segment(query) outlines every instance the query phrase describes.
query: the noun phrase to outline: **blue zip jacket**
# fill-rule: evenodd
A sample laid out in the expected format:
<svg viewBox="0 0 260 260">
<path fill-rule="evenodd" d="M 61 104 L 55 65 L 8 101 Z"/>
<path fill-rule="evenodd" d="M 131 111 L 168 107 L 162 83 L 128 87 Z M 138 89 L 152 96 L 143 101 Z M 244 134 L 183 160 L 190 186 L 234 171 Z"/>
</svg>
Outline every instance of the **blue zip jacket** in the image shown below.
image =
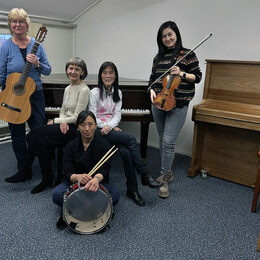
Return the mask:
<svg viewBox="0 0 260 260">
<path fill-rule="evenodd" d="M 12 38 L 11 38 L 4 42 L 0 49 L 0 87 L 5 88 L 6 79 L 10 74 L 16 72 L 21 74 L 24 68 L 25 63 L 19 48 L 16 44 L 13 43 Z M 44 75 L 49 75 L 51 72 L 51 67 L 48 61 L 47 56 L 41 44 L 40 45 L 36 54 L 37 57 L 40 62 L 40 68 L 36 68 L 33 64 L 32 66 L 29 75 L 34 81 L 37 87 L 37 91 L 42 89 L 42 82 L 40 77 L 42 73 Z M 31 37 L 31 41 L 27 47 L 26 54 L 30 53 L 35 41 L 35 39 Z"/>
</svg>

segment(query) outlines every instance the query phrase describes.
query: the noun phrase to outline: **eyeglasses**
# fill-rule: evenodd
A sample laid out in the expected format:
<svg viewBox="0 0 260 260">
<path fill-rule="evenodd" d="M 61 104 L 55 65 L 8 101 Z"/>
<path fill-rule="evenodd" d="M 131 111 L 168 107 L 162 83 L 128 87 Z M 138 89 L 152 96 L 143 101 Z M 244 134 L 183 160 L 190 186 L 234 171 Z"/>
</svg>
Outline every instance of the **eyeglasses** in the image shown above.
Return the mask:
<svg viewBox="0 0 260 260">
<path fill-rule="evenodd" d="M 25 20 L 11 20 L 11 23 L 14 24 L 25 24 Z"/>
</svg>

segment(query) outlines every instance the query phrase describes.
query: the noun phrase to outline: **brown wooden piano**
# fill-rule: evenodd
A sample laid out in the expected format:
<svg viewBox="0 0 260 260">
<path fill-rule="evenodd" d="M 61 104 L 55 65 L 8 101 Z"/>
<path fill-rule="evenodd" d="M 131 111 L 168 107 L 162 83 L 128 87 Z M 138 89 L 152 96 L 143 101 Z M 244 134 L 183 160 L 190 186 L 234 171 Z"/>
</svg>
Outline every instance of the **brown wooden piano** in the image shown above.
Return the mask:
<svg viewBox="0 0 260 260">
<path fill-rule="evenodd" d="M 146 81 L 132 79 L 120 78 L 119 81 L 119 87 L 122 91 L 123 95 L 122 108 L 122 121 L 140 122 L 141 126 L 140 145 L 141 154 L 143 158 L 146 158 L 147 141 L 148 137 L 149 125 L 153 120 L 150 107 L 151 105 L 149 96 L 147 92 L 147 88 L 148 82 Z M 65 74 L 53 74 L 46 77 L 42 77 L 43 87 L 45 97 L 46 107 L 46 118 L 50 119 L 58 115 L 62 102 L 64 90 L 70 83 L 68 79 Z M 97 86 L 97 75 L 88 75 L 86 81 L 87 85 L 91 88 Z"/>
<path fill-rule="evenodd" d="M 201 103 L 193 107 L 193 112 L 192 119 L 195 123 L 191 165 L 189 176 L 194 177 L 199 171 L 204 170 L 210 175 L 245 185 L 250 186 L 254 186 L 256 177 L 257 162 L 256 153 L 260 146 L 260 82 L 259 78 L 260 72 L 260 62 L 250 61 L 214 60 L 206 60 L 207 64 L 203 99 Z"/>
</svg>

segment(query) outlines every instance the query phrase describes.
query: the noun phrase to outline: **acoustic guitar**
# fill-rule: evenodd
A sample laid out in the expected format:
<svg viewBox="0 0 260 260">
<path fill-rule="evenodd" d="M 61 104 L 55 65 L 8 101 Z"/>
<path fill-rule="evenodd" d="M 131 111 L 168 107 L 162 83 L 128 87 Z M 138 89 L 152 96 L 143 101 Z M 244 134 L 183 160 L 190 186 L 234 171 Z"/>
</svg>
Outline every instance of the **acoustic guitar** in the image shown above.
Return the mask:
<svg viewBox="0 0 260 260">
<path fill-rule="evenodd" d="M 36 85 L 33 79 L 29 77 L 29 75 L 32 65 L 28 60 L 25 65 L 22 73 L 13 73 L 8 76 L 6 80 L 6 87 L 0 94 L 0 119 L 10 123 L 17 124 L 23 123 L 27 121 L 31 114 L 31 109 L 30 98 L 36 88 Z M 47 32 L 46 27 L 40 27 L 36 36 L 34 44 L 30 53 L 36 55 L 39 46 L 43 41 L 46 36 Z"/>
</svg>

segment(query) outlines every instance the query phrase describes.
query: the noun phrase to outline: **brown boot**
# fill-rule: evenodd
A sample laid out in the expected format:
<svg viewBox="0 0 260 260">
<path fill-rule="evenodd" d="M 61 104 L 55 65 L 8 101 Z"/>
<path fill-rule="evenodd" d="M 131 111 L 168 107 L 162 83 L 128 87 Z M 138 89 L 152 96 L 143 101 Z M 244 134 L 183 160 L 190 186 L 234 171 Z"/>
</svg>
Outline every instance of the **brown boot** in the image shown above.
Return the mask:
<svg viewBox="0 0 260 260">
<path fill-rule="evenodd" d="M 172 170 L 169 174 L 161 173 L 159 177 L 158 176 L 156 180 L 159 182 L 163 182 L 164 180 L 168 182 L 174 181 L 173 180 L 173 173 Z"/>
<path fill-rule="evenodd" d="M 168 183 L 167 181 L 163 181 L 163 185 L 159 188 L 158 192 L 158 196 L 161 198 L 167 198 L 169 195 L 169 190 Z"/>
</svg>

